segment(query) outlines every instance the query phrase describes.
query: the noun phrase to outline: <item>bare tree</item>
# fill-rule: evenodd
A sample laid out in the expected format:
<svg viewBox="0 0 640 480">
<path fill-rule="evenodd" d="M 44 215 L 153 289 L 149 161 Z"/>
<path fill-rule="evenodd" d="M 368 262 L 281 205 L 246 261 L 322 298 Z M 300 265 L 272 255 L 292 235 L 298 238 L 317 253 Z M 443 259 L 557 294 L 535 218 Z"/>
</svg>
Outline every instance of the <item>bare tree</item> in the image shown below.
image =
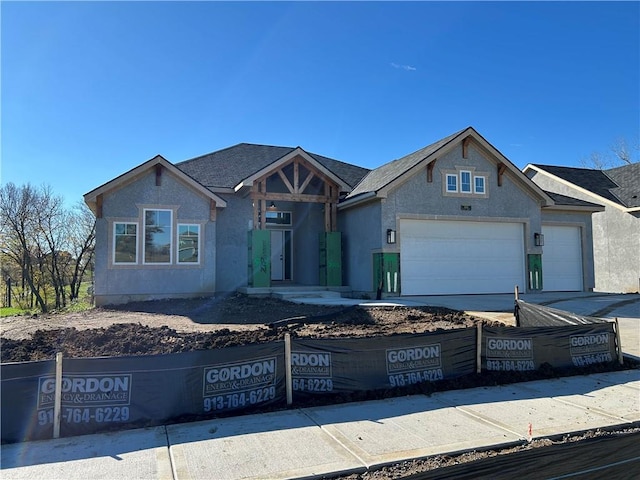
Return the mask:
<svg viewBox="0 0 640 480">
<path fill-rule="evenodd" d="M 34 240 L 38 234 L 37 229 L 34 225 L 33 219 L 37 217 L 38 193 L 30 184 L 18 188 L 14 183 L 9 183 L 0 188 L 0 229 L 2 230 L 3 250 L 21 269 L 23 292 L 27 285 L 42 313 L 47 311 L 47 304 L 41 293 L 39 278 L 34 267 L 34 259 L 39 257 L 37 244 Z"/>
<path fill-rule="evenodd" d="M 604 170 L 630 164 L 639 162 L 640 144 L 639 140 L 632 145 L 623 137 L 618 137 L 611 145 L 609 151 L 603 152 L 594 151 L 586 158 L 580 159 L 580 165 L 585 168 Z"/>
<path fill-rule="evenodd" d="M 19 269 L 22 282 L 22 293 L 27 292 L 42 312 L 47 312 L 49 304 L 49 292 L 53 287 L 56 308 L 66 307 L 68 298 L 72 300 L 78 298 L 81 283 L 85 273 L 91 262 L 95 243 L 95 219 L 89 209 L 81 204 L 70 210 L 65 209 L 62 197 L 55 195 L 47 185 L 37 189 L 28 184 L 21 187 L 8 183 L 0 188 L 0 249 L 5 259 L 9 259 Z M 33 308 L 33 301 L 27 306 Z"/>
<path fill-rule="evenodd" d="M 86 271 L 92 263 L 95 246 L 95 236 L 96 220 L 92 212 L 83 202 L 79 202 L 69 214 L 67 222 L 67 232 L 70 252 L 73 260 L 72 271 L 70 283 L 70 300 L 78 299 L 81 283 Z"/>
</svg>

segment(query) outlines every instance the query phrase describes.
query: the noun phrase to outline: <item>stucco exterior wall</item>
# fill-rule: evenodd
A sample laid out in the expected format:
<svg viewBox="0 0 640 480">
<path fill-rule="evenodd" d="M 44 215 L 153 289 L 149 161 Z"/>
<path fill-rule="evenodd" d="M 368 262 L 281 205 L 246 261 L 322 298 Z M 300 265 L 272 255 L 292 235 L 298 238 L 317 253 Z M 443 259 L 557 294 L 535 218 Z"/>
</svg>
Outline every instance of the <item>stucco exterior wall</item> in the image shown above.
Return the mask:
<svg viewBox="0 0 640 480">
<path fill-rule="evenodd" d="M 235 292 L 237 288 L 247 285 L 248 269 L 248 232 L 252 227 L 253 209 L 251 199 L 225 194 L 224 198 L 227 203 L 227 207 L 218 211 L 217 220 L 217 233 L 215 241 L 217 256 L 216 270 L 217 277 L 216 292 L 221 293 Z"/>
<path fill-rule="evenodd" d="M 371 298 L 374 294 L 373 287 L 373 253 L 381 252 L 384 245 L 386 251 L 395 251 L 386 245 L 386 239 L 382 239 L 381 210 L 381 202 L 377 200 L 347 209 L 338 211 L 338 226 L 343 235 L 343 283 L 351 288 L 354 296 L 367 295 Z"/>
<path fill-rule="evenodd" d="M 319 241 L 320 235 L 324 230 L 324 204 L 302 203 L 296 203 L 293 209 L 293 251 L 294 255 L 293 262 L 293 282 L 300 285 L 319 285 Z"/>
<path fill-rule="evenodd" d="M 527 175 L 542 188 L 548 191 L 572 197 L 593 203 L 605 205 L 605 212 L 597 212 L 592 215 L 593 254 L 595 283 L 594 290 L 602 292 L 621 293 L 639 292 L 640 286 L 640 218 L 623 210 L 569 185 L 557 181 L 547 175 L 530 170 Z"/>
<path fill-rule="evenodd" d="M 215 260 L 216 256 L 215 246 L 216 224 L 210 221 L 209 200 L 196 192 L 165 170 L 161 178 L 161 185 L 156 187 L 156 176 L 154 170 L 115 191 L 103 194 L 103 217 L 97 220 L 97 238 L 103 240 L 96 243 L 94 296 L 96 305 L 123 303 L 130 301 L 172 297 L 188 297 L 213 295 L 216 288 Z M 143 265 L 143 212 L 145 208 L 169 209 L 173 211 L 172 239 L 173 259 L 171 265 Z M 113 223 L 124 222 L 138 222 L 138 257 L 136 265 L 114 265 L 113 260 Z M 176 260 L 177 223 L 191 223 L 200 225 L 200 261 L 199 265 L 178 264 Z"/>
</svg>

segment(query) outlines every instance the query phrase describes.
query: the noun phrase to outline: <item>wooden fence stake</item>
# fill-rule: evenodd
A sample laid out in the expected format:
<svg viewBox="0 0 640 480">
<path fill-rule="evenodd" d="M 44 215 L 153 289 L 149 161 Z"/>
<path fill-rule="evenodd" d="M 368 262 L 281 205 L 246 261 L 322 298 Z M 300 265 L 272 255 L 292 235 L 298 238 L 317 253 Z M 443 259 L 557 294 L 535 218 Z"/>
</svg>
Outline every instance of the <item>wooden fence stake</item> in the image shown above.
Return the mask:
<svg viewBox="0 0 640 480">
<path fill-rule="evenodd" d="M 476 353 L 477 359 L 476 357 L 477 363 L 476 371 L 479 375 L 482 371 L 482 366 L 481 362 L 482 358 L 481 354 L 482 352 L 482 327 L 481 323 L 477 323 L 477 336 Z"/>
<path fill-rule="evenodd" d="M 285 340 L 285 364 L 286 396 L 287 404 L 288 406 L 292 405 L 292 370 L 291 347 L 291 339 L 289 333 L 285 333 L 284 342 Z"/>
<path fill-rule="evenodd" d="M 56 353 L 56 366 L 55 389 L 54 405 L 53 428 L 53 438 L 59 438 L 60 434 L 61 412 L 62 374 L 62 370 L 63 356 L 61 352 Z"/>
</svg>

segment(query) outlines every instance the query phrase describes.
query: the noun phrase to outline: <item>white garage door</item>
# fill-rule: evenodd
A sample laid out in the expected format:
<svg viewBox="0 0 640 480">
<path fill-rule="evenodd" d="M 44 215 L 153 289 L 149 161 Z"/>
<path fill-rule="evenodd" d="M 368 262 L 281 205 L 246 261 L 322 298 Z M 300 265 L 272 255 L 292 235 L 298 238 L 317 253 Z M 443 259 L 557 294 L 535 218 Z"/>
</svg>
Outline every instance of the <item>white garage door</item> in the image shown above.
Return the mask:
<svg viewBox="0 0 640 480">
<path fill-rule="evenodd" d="M 404 295 L 507 293 L 513 292 L 516 285 L 524 289 L 525 269 L 523 231 L 523 225 L 519 223 L 502 223 L 459 221 L 420 220 L 400 220 L 401 264 L 401 288 Z"/>
<path fill-rule="evenodd" d="M 543 291 L 582 291 L 583 287 L 581 239 L 579 227 L 569 226 L 555 226 L 543 225 L 544 242 L 542 260 L 543 284 Z"/>
</svg>

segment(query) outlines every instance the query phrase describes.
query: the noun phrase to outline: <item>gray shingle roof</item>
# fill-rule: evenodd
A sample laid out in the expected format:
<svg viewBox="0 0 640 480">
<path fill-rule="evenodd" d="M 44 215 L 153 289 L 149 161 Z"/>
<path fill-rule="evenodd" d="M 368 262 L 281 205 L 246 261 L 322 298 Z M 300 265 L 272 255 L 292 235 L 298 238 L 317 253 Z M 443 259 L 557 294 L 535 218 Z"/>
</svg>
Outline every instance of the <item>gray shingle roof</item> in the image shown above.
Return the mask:
<svg viewBox="0 0 640 480">
<path fill-rule="evenodd" d="M 619 199 L 622 204 L 629 208 L 636 207 L 640 207 L 640 163 L 631 164 L 607 170 L 605 172 L 619 187 L 612 189 L 612 193 Z"/>
<path fill-rule="evenodd" d="M 591 207 L 602 207 L 602 205 L 597 204 L 589 202 L 559 194 L 547 191 L 544 192 L 550 196 L 556 205 L 563 206 L 568 206 Z"/>
<path fill-rule="evenodd" d="M 444 146 L 454 138 L 467 129 L 465 129 L 455 133 L 421 149 L 406 156 L 383 165 L 370 172 L 352 191 L 347 198 L 351 198 L 369 192 L 376 192 L 383 188 L 405 173 L 408 170 L 436 151 Z"/>
<path fill-rule="evenodd" d="M 638 198 L 640 194 L 640 164 L 633 164 L 602 171 L 603 170 L 543 165 L 535 164 L 536 167 L 613 202 L 628 208 L 640 206 Z"/>
<path fill-rule="evenodd" d="M 178 168 L 209 188 L 233 188 L 243 180 L 249 177 L 293 151 L 296 147 L 271 146 L 243 143 L 175 164 Z M 307 153 L 350 186 L 354 186 L 370 170 L 319 155 L 308 152 Z"/>
</svg>

